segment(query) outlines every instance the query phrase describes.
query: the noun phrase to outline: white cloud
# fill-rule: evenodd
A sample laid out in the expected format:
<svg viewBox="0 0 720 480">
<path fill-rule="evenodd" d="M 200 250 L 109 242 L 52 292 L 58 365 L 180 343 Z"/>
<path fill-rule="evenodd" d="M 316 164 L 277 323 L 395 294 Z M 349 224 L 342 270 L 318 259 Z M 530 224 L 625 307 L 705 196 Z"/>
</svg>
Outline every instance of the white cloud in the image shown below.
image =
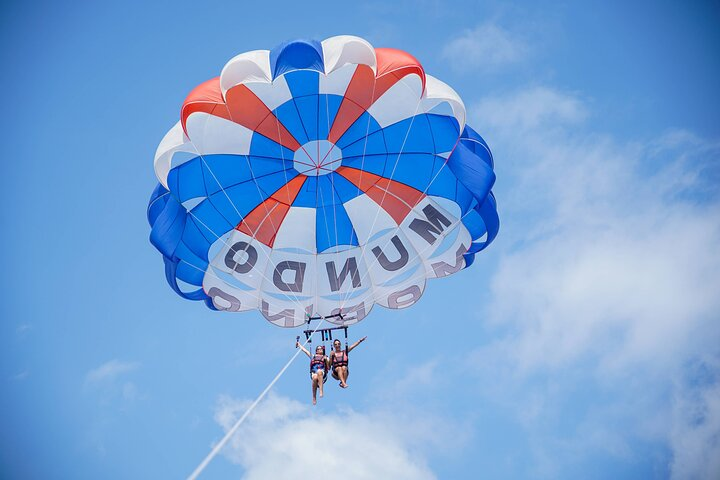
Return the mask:
<svg viewBox="0 0 720 480">
<path fill-rule="evenodd" d="M 720 145 L 677 130 L 645 142 L 624 142 L 607 135 L 583 132 L 578 126 L 589 114 L 579 96 L 537 86 L 504 96 L 484 99 L 478 103 L 476 124 L 488 127 L 482 130 L 491 141 L 498 174 L 497 193 L 503 228 L 493 248 L 501 254 L 500 265 L 492 283 L 492 301 L 485 318 L 496 327 L 500 339 L 474 354 L 473 363 L 485 366 L 484 374 L 501 402 L 510 401 L 538 448 L 538 469 L 553 471 L 546 458 L 570 458 L 602 448 L 616 457 L 632 456 L 632 440 L 663 441 L 673 450 L 672 472 L 679 478 L 709 478 L 720 473 L 718 464 L 709 461 L 718 451 L 720 393 L 717 382 L 690 397 L 680 385 L 690 381 L 686 365 L 700 357 L 717 354 L 720 343 L 720 248 L 720 197 L 717 184 L 720 162 Z M 605 394 L 586 402 L 590 406 L 572 431 L 559 434 L 546 424 L 548 418 L 562 415 L 560 404 L 571 409 L 578 383 Z M 702 422 L 687 421 L 689 412 L 699 408 L 706 412 Z M 572 455 L 545 455 L 556 448 L 576 452 Z M 535 399 L 531 402 L 510 400 L 510 396 Z M 552 388 L 543 383 L 550 375 Z"/>
<path fill-rule="evenodd" d="M 459 70 L 490 69 L 519 61 L 525 56 L 528 50 L 527 46 L 523 41 L 500 26 L 493 23 L 485 23 L 473 29 L 466 30 L 460 35 L 451 40 L 443 49 L 443 55 L 451 64 L 455 68 Z"/>
<path fill-rule="evenodd" d="M 117 359 L 113 359 L 88 372 L 86 376 L 86 384 L 96 384 L 105 381 L 111 381 L 121 375 L 128 373 L 137 369 L 141 365 L 137 362 L 125 362 Z"/>
<path fill-rule="evenodd" d="M 541 86 L 537 86 L 522 91 L 504 95 L 484 98 L 473 109 L 476 124 L 495 129 L 512 129 L 513 131 L 535 129 L 541 126 L 546 129 L 552 130 L 554 126 L 572 124 L 584 120 L 587 115 L 587 110 L 579 97 Z"/>
<path fill-rule="evenodd" d="M 350 410 L 327 413 L 287 398 L 270 394 L 256 409 L 223 451 L 227 458 L 243 467 L 245 480 L 263 480 L 269 478 L 309 478 L 337 472 L 349 480 L 359 480 L 383 478 L 420 480 L 436 478 L 415 446 L 424 439 L 428 432 L 421 427 L 381 413 L 365 414 Z M 221 396 L 217 405 L 215 419 L 227 432 L 252 402 Z"/>
<path fill-rule="evenodd" d="M 705 479 L 718 478 L 720 474 L 720 410 L 720 382 L 716 380 L 709 385 L 696 386 L 682 385 L 685 395 L 677 395 L 673 406 L 672 427 L 670 440 L 672 448 L 675 454 L 671 467 L 672 478 L 683 479 Z M 714 368 L 717 372 L 718 366 L 716 360 Z"/>
</svg>

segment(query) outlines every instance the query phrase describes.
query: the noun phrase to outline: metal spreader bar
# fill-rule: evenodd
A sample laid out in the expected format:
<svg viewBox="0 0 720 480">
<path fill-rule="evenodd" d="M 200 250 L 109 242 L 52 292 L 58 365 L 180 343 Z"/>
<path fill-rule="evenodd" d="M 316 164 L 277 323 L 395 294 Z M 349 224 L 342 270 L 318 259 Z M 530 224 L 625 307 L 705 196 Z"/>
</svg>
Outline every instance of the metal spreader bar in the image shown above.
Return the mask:
<svg viewBox="0 0 720 480">
<path fill-rule="evenodd" d="M 302 332 L 305 334 L 306 340 L 311 341 L 311 338 L 314 333 L 321 333 L 322 342 L 328 340 L 333 341 L 332 331 L 343 330 L 344 332 L 345 339 L 347 339 L 347 326 L 339 326 L 337 327 L 326 328 L 320 329 L 309 329 Z M 316 320 L 326 320 L 332 318 L 339 318 L 343 320 L 345 316 L 341 313 L 325 316 L 313 316 L 315 317 L 308 316 L 307 322 L 309 325 L 311 321 Z"/>
</svg>

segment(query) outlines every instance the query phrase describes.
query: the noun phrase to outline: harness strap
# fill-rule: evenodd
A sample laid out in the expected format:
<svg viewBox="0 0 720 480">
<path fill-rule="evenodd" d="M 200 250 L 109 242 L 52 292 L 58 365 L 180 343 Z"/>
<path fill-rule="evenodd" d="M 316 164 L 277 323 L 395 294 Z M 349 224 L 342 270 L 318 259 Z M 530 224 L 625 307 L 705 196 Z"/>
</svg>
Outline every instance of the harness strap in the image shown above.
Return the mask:
<svg viewBox="0 0 720 480">
<path fill-rule="evenodd" d="M 332 363 L 333 367 L 340 366 L 347 366 L 348 364 L 348 356 L 346 352 L 344 351 L 340 351 L 342 352 L 333 352 L 332 355 Z M 340 357 L 339 358 L 338 353 L 340 353 Z"/>
<path fill-rule="evenodd" d="M 315 354 L 312 358 L 310 362 L 310 369 L 312 372 L 312 368 L 316 365 L 320 365 L 325 366 L 325 356 L 323 355 L 319 355 Z"/>
</svg>

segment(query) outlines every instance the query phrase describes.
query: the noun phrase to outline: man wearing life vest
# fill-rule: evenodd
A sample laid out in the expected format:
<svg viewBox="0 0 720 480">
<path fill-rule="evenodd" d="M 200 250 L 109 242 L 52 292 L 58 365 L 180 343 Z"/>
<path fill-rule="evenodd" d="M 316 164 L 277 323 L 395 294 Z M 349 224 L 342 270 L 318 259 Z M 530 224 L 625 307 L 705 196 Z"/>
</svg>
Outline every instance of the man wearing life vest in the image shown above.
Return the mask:
<svg viewBox="0 0 720 480">
<path fill-rule="evenodd" d="M 331 370 L 333 378 L 340 381 L 340 387 L 347 388 L 347 378 L 349 374 L 348 365 L 348 353 L 364 341 L 368 337 L 363 337 L 345 350 L 341 350 L 341 344 L 339 340 L 335 340 L 333 343 L 334 350 L 331 354 Z"/>
<path fill-rule="evenodd" d="M 325 350 L 324 346 L 318 346 L 316 349 L 315 355 L 313 355 L 302 345 L 298 342 L 296 342 L 296 347 L 299 347 L 310 359 L 310 370 L 312 390 L 312 401 L 313 405 L 317 404 L 316 394 L 318 390 L 321 398 L 324 396 L 323 388 L 329 366 L 329 359 L 325 354 Z"/>
</svg>

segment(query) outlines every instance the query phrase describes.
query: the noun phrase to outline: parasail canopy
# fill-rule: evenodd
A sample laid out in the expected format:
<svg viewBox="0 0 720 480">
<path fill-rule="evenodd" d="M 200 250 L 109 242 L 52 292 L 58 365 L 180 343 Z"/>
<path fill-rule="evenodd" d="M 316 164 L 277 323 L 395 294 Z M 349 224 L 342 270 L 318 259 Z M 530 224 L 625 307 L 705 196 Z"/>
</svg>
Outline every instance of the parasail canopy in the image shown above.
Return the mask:
<svg viewBox="0 0 720 480">
<path fill-rule="evenodd" d="M 376 303 L 391 310 L 412 306 L 423 295 L 427 279 L 448 276 L 472 264 L 475 255 L 495 239 L 499 226 L 495 200 L 490 190 L 495 180 L 492 155 L 485 141 L 465 123 L 466 113 L 462 99 L 446 84 L 428 74 L 412 55 L 396 49 L 373 48 L 366 40 L 351 36 L 336 36 L 320 42 L 302 40 L 287 42 L 270 51 L 245 52 L 228 61 L 219 76 L 196 87 L 182 105 L 180 119 L 161 141 L 154 160 L 158 183 L 148 205 L 152 244 L 163 254 L 167 283 L 184 298 L 204 301 L 212 309 L 236 312 L 258 309 L 271 323 L 285 327 L 301 326 L 309 315 L 344 314 L 331 321 L 347 325 L 364 319 Z"/>
</svg>

